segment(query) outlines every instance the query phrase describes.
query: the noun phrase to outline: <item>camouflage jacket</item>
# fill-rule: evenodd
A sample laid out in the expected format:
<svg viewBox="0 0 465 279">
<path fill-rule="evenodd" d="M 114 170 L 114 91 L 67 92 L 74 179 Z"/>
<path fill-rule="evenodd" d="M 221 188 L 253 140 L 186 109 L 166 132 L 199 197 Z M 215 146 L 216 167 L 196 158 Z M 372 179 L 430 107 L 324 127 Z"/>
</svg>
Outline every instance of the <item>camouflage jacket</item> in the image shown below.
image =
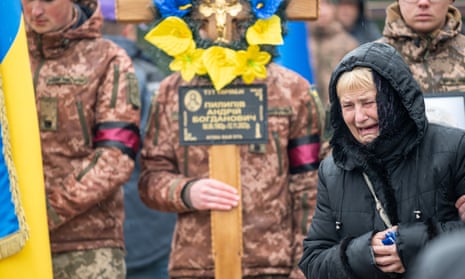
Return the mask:
<svg viewBox="0 0 465 279">
<path fill-rule="evenodd" d="M 102 18 L 96 0 L 89 0 L 81 4 L 86 4 L 91 14 L 86 14 L 85 10 L 76 5 L 75 20 L 61 31 L 40 35 L 28 29 L 28 40 L 39 121 L 47 202 L 48 221 L 52 252 L 89 249 L 104 247 L 123 247 L 123 195 L 121 186 L 128 180 L 134 165 L 134 157 L 139 144 L 139 105 L 138 88 L 131 62 L 125 51 L 109 41 L 102 39 L 100 32 Z M 82 24 L 77 25 L 83 18 L 87 18 Z"/>
<path fill-rule="evenodd" d="M 424 93 L 446 92 L 457 91 L 465 92 L 465 36 L 461 34 L 461 30 L 462 24 L 460 11 L 453 6 L 449 6 L 446 22 L 443 28 L 435 35 L 422 35 L 415 32 L 407 26 L 401 15 L 398 3 L 397 2 L 390 5 L 387 9 L 387 14 L 383 37 L 380 41 L 385 42 L 395 47 L 402 55 L 412 71 L 415 79 L 419 82 L 421 88 Z"/>
<path fill-rule="evenodd" d="M 312 217 L 315 206 L 319 145 L 321 128 L 320 113 L 321 104 L 316 93 L 311 94 L 309 84 L 297 74 L 272 63 L 268 68 L 268 76 L 264 83 L 267 87 L 268 125 L 268 144 L 240 145 L 241 163 L 242 220 L 243 228 L 243 250 L 242 267 L 244 276 L 267 275 L 283 275 L 303 278 L 303 273 L 296 267 L 302 253 L 302 242 Z M 182 200 L 181 193 L 184 186 L 190 180 L 209 177 L 209 160 L 208 147 L 203 145 L 179 146 L 179 128 L 178 87 L 186 84 L 177 72 L 165 79 L 161 84 L 157 98 L 154 102 L 150 121 L 141 154 L 143 168 L 139 184 L 139 188 L 142 200 L 150 207 L 160 210 L 178 212 L 178 219 L 173 239 L 169 270 L 171 277 L 214 277 L 214 265 L 211 251 L 210 212 L 191 210 Z M 206 79 L 194 79 L 189 86 L 208 84 Z"/>
</svg>

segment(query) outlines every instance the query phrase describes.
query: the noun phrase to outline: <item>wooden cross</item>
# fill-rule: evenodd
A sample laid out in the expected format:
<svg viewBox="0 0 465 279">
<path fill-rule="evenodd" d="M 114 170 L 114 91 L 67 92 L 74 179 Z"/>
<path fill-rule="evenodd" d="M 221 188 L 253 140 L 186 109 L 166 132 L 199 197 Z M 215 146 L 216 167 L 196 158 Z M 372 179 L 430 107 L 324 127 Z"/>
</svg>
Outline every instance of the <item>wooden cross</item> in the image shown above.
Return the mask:
<svg viewBox="0 0 465 279">
<path fill-rule="evenodd" d="M 214 0 L 213 3 L 209 1 L 202 2 L 199 7 L 200 14 L 207 18 L 211 17 L 212 15 L 215 17 L 216 29 L 217 35 L 215 40 L 219 42 L 224 42 L 228 43 L 231 38 L 231 32 L 230 28 L 232 18 L 237 16 L 242 10 L 242 5 L 236 0 L 231 3 L 227 1 L 223 0 Z M 209 25 L 213 23 L 213 21 L 209 21 Z"/>
<path fill-rule="evenodd" d="M 215 279 L 242 279 L 242 257 L 243 253 L 242 240 L 242 212 L 241 199 L 238 206 L 229 211 L 211 211 L 211 232 L 212 254 L 214 259 L 215 273 Z M 209 174 L 211 178 L 221 181 L 236 188 L 240 197 L 241 196 L 240 153 L 240 146 L 228 144 L 226 145 L 213 145 L 209 147 Z"/>
<path fill-rule="evenodd" d="M 242 257 L 243 253 L 242 244 L 242 210 L 241 201 L 239 201 L 239 205 L 229 211 L 211 211 L 211 236 L 212 254 L 214 261 L 216 279 L 242 279 Z M 238 0 L 205 0 L 200 4 L 198 12 L 205 18 L 207 18 L 207 34 L 210 39 L 220 42 L 228 42 L 232 39 L 232 18 L 237 17 L 243 8 Z M 209 174 L 210 178 L 221 181 L 236 188 L 239 195 L 241 195 L 240 168 L 240 146 L 228 144 L 226 145 L 213 145 L 209 147 Z"/>
</svg>

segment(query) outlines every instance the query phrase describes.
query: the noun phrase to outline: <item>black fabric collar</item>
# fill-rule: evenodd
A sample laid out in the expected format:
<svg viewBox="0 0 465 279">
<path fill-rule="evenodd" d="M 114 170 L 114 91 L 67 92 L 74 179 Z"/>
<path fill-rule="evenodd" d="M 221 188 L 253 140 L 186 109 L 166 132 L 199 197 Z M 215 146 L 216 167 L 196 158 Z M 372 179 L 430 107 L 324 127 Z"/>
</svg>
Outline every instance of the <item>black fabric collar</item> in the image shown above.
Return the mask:
<svg viewBox="0 0 465 279">
<path fill-rule="evenodd" d="M 75 29 L 82 25 L 85 21 L 89 19 L 93 12 L 91 9 L 85 6 L 78 4 L 74 4 L 74 9 L 77 14 L 77 19 L 75 23 L 75 24 L 70 28 Z"/>
</svg>

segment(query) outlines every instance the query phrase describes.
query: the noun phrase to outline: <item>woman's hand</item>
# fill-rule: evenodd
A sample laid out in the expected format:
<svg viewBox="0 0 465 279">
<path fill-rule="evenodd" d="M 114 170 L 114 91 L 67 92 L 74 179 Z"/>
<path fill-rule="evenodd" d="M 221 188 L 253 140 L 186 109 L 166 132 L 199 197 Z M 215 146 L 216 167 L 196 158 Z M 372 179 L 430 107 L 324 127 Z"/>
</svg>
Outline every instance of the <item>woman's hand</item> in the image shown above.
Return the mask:
<svg viewBox="0 0 465 279">
<path fill-rule="evenodd" d="M 459 215 L 461 219 L 461 220 L 465 222 L 465 195 L 463 195 L 456 201 L 455 205 L 458 210 Z"/>
<path fill-rule="evenodd" d="M 395 243 L 391 245 L 385 245 L 381 242 L 386 236 L 389 231 L 397 232 L 397 225 L 391 228 L 381 232 L 376 233 L 373 237 L 371 243 L 373 249 L 375 261 L 379 269 L 384 272 L 388 273 L 392 272 L 397 273 L 404 273 L 405 269 L 398 254 L 397 247 Z"/>
</svg>

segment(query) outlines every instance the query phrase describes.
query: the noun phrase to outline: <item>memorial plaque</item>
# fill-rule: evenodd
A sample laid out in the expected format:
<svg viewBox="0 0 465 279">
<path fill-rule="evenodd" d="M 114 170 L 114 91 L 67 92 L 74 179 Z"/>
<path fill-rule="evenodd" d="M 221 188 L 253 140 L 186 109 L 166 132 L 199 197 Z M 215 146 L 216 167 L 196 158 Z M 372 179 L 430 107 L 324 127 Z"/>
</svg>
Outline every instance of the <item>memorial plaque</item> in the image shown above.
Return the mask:
<svg viewBox="0 0 465 279">
<path fill-rule="evenodd" d="M 180 145 L 207 145 L 230 144 L 244 144 L 267 143 L 268 139 L 267 126 L 266 85 L 241 85 L 226 87 L 218 92 L 211 86 L 194 87 L 188 86 L 179 88 L 179 105 Z"/>
</svg>

